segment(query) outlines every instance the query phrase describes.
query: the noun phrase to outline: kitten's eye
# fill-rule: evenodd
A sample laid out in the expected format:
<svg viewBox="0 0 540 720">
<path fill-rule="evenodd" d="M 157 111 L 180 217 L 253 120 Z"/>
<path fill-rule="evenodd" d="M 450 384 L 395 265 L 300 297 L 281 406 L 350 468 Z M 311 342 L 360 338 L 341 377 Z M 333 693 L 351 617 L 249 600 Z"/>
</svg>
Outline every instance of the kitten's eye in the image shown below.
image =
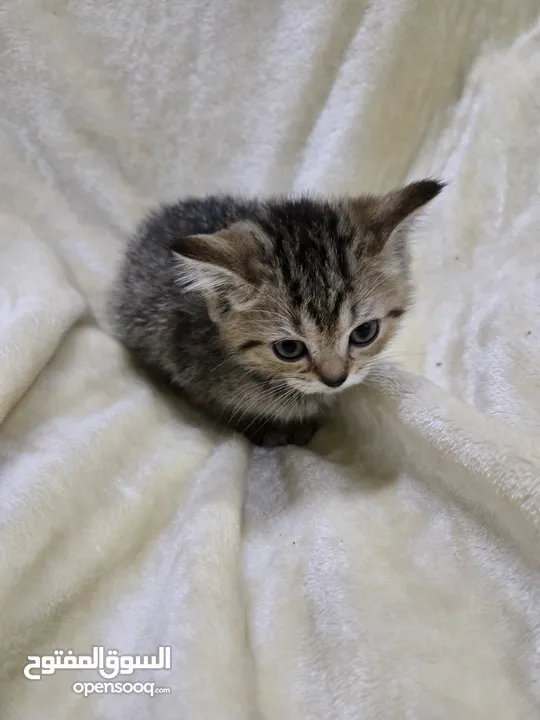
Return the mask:
<svg viewBox="0 0 540 720">
<path fill-rule="evenodd" d="M 291 361 L 296 361 L 303 357 L 307 352 L 307 347 L 300 341 L 294 340 L 289 340 L 278 341 L 272 344 L 272 348 L 277 357 L 282 360 Z"/>
<path fill-rule="evenodd" d="M 379 336 L 380 324 L 378 320 L 371 320 L 360 325 L 353 330 L 350 335 L 350 343 L 356 346 L 365 346 L 370 344 Z"/>
</svg>

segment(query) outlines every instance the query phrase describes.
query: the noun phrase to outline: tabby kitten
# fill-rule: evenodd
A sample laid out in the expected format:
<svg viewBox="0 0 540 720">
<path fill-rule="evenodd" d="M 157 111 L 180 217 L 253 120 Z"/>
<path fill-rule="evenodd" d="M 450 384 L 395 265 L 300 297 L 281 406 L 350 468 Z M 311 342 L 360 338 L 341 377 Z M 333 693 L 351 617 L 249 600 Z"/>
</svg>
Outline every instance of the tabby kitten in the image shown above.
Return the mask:
<svg viewBox="0 0 540 720">
<path fill-rule="evenodd" d="M 142 365 L 158 374 L 195 406 L 261 445 L 304 444 L 311 439 L 327 407 L 338 392 L 362 381 L 374 359 L 390 340 L 409 305 L 411 290 L 407 237 L 415 212 L 436 196 L 444 185 L 434 180 L 422 180 L 382 196 L 328 199 L 282 197 L 258 200 L 224 196 L 185 199 L 155 211 L 143 224 L 128 248 L 112 297 L 112 321 L 118 338 Z"/>
</svg>

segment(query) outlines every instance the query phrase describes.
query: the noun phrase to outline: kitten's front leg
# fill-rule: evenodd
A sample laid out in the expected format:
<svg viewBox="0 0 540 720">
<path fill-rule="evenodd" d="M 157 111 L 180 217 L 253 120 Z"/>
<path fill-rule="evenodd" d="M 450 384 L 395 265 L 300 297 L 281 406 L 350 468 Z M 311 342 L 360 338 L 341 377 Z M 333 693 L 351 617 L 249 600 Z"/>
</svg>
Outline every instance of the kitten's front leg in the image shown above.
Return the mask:
<svg viewBox="0 0 540 720">
<path fill-rule="evenodd" d="M 264 447 L 275 447 L 289 445 L 303 446 L 310 442 L 319 426 L 318 422 L 313 420 L 282 426 L 277 426 L 270 423 L 246 428 L 243 433 L 253 444 Z"/>
</svg>

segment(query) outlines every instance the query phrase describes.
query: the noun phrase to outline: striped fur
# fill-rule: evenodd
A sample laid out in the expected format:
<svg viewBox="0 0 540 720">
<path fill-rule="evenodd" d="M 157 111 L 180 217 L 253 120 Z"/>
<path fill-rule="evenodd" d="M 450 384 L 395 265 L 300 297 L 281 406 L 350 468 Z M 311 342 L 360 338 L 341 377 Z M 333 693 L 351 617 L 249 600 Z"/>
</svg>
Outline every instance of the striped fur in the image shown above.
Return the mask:
<svg viewBox="0 0 540 720">
<path fill-rule="evenodd" d="M 339 390 L 361 381 L 373 361 L 393 335 L 411 300 L 407 238 L 414 213 L 439 193 L 443 185 L 428 179 L 381 197 L 336 198 L 282 197 L 261 200 L 222 196 L 189 198 L 159 209 L 144 221 L 129 245 L 111 299 L 111 316 L 116 335 L 139 363 L 211 417 L 239 431 L 258 444 L 307 443 L 338 389 L 329 387 L 328 378 L 346 378 Z M 274 354 L 272 343 L 290 338 L 303 342 L 309 351 L 296 362 L 285 362 Z M 379 320 L 380 334 L 370 346 L 353 347 L 349 335 L 355 327 L 371 320 Z"/>
</svg>

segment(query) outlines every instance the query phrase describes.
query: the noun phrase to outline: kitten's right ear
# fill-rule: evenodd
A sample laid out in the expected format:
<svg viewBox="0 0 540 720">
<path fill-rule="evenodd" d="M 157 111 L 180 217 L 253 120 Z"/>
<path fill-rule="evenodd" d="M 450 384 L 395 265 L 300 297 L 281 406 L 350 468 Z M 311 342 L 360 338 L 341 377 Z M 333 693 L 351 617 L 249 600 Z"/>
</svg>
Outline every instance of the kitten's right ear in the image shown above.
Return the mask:
<svg viewBox="0 0 540 720">
<path fill-rule="evenodd" d="M 353 205 L 363 225 L 374 232 L 377 237 L 384 242 L 400 226 L 404 224 L 408 226 L 413 222 L 417 212 L 438 195 L 446 185 L 442 182 L 434 179 L 426 179 L 414 182 L 381 196 L 366 196 L 358 198 Z"/>
<path fill-rule="evenodd" d="M 370 255 L 377 256 L 386 262 L 387 271 L 398 274 L 407 272 L 410 261 L 407 245 L 408 237 L 420 210 L 440 193 L 445 186 L 443 182 L 432 179 L 424 179 L 409 184 L 381 196 L 361 196 L 353 200 L 350 206 L 354 217 L 366 234 L 366 244 L 361 247 Z"/>
<path fill-rule="evenodd" d="M 213 234 L 200 234 L 180 238 L 174 241 L 171 247 L 175 260 L 175 269 L 178 283 L 187 291 L 198 291 L 206 295 L 212 295 L 225 287 L 236 294 L 239 300 L 248 298 L 262 279 L 261 264 L 261 252 L 265 241 L 260 230 L 250 222 L 236 222 L 228 228 Z"/>
<path fill-rule="evenodd" d="M 353 200 L 351 204 L 353 215 L 363 229 L 369 232 L 368 252 L 372 254 L 379 254 L 384 251 L 387 255 L 405 256 L 407 237 L 413 226 L 420 210 L 440 193 L 445 186 L 443 182 L 432 179 L 424 179 L 409 184 L 381 196 L 361 196 Z"/>
<path fill-rule="evenodd" d="M 378 208 L 379 216 L 377 220 L 390 230 L 394 230 L 398 225 L 407 220 L 437 196 L 445 187 L 443 182 L 433 179 L 424 179 L 409 184 L 382 197 Z"/>
</svg>

